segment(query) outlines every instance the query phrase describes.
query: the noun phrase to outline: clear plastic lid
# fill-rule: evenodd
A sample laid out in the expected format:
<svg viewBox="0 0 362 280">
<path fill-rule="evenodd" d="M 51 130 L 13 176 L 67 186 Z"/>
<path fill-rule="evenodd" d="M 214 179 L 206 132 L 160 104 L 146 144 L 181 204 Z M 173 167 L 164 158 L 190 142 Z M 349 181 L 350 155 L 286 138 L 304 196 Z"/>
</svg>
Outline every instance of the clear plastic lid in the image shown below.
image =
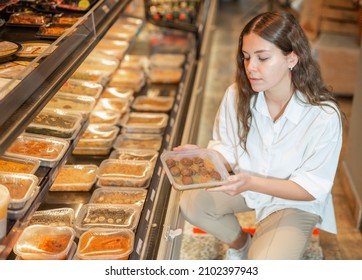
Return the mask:
<svg viewBox="0 0 362 280">
<path fill-rule="evenodd" d="M 130 160 L 144 160 L 154 162 L 157 160 L 159 154 L 156 150 L 152 150 L 128 149 L 117 149 L 112 151 L 109 158 L 111 159 Z"/>
<path fill-rule="evenodd" d="M 29 221 L 29 225 L 38 225 L 59 226 L 67 226 L 72 227 L 74 222 L 75 215 L 74 214 L 74 210 L 71 208 L 54 208 L 56 209 L 43 210 L 39 210 L 35 212 L 32 216 L 31 220 Z"/>
<path fill-rule="evenodd" d="M 71 75 L 70 79 L 74 79 L 92 82 L 100 84 L 104 86 L 109 80 L 111 72 L 107 71 L 88 69 L 80 68 L 82 69 L 78 69 Z"/>
<path fill-rule="evenodd" d="M 95 183 L 97 179 L 98 166 L 90 164 L 78 164 L 76 165 L 65 165 L 60 169 L 58 174 L 54 181 L 52 186 L 50 187 L 50 191 L 89 191 Z"/>
<path fill-rule="evenodd" d="M 150 65 L 152 66 L 164 68 L 176 68 L 181 67 L 184 63 L 186 58 L 184 54 L 168 53 L 155 53 L 150 56 Z"/>
<path fill-rule="evenodd" d="M 127 132 L 136 133 L 162 133 L 168 123 L 168 114 L 164 113 L 160 113 L 138 112 L 130 112 L 124 116 L 121 120 L 121 124 L 123 128 L 125 128 Z"/>
<path fill-rule="evenodd" d="M 167 112 L 171 110 L 173 105 L 174 99 L 174 97 L 161 96 L 155 97 L 146 96 L 142 95 L 144 96 L 139 96 L 135 98 L 134 102 L 132 104 L 132 108 L 137 111 L 162 112 Z"/>
<path fill-rule="evenodd" d="M 113 229 L 93 228 L 95 229 L 90 229 L 82 234 L 79 239 L 78 247 L 76 253 L 77 258 L 84 260 L 118 260 L 127 259 L 133 250 L 135 237 L 133 231 L 128 229 Z"/>
<path fill-rule="evenodd" d="M 120 64 L 120 68 L 122 69 L 135 70 L 141 70 L 145 69 L 148 63 L 148 59 L 147 56 L 141 55 L 132 55 L 128 54 L 126 55 L 125 55 Z"/>
<path fill-rule="evenodd" d="M 25 228 L 16 243 L 13 249 L 15 254 L 22 259 L 31 260 L 63 260 L 67 258 L 67 255 L 71 248 L 75 237 L 75 232 L 73 228 L 69 227 L 59 227 L 44 225 L 33 225 Z"/>
<path fill-rule="evenodd" d="M 69 80 L 65 82 L 61 88 L 60 87 L 59 92 L 71 94 L 73 94 L 77 96 L 81 95 L 84 96 L 89 96 L 93 97 L 97 99 L 100 95 L 103 90 L 103 86 L 101 84 L 93 82 L 73 79 L 69 79 Z"/>
<path fill-rule="evenodd" d="M 83 69 L 99 70 L 108 72 L 109 73 L 113 73 L 119 66 L 119 59 L 109 56 L 94 52 L 85 59 L 78 69 L 82 70 Z"/>
<path fill-rule="evenodd" d="M 95 48 L 94 50 L 98 52 L 100 52 L 107 55 L 113 56 L 119 59 L 123 57 L 129 46 L 129 42 L 122 40 L 118 40 L 102 39 Z"/>
<path fill-rule="evenodd" d="M 135 70 L 119 69 L 114 73 L 109 82 L 109 86 L 112 87 L 127 87 L 137 92 L 144 86 L 145 82 L 146 81 L 144 72 L 141 70 Z"/>
<path fill-rule="evenodd" d="M 145 189 L 136 188 L 116 187 L 102 187 L 104 188 L 99 188 L 94 191 L 90 199 L 89 203 L 106 204 L 133 204 L 142 206 L 143 205 L 147 195 L 147 190 Z"/>
<path fill-rule="evenodd" d="M 90 124 L 94 124 L 98 125 L 103 124 L 112 125 L 116 125 L 120 119 L 121 115 L 121 113 L 111 110 L 93 110 L 90 115 L 89 120 Z"/>
<path fill-rule="evenodd" d="M 151 67 L 148 74 L 149 78 L 151 82 L 152 83 L 159 84 L 157 83 L 166 84 L 179 83 L 182 77 L 183 73 L 183 69 L 181 68 L 167 68 L 155 67 Z"/>
<path fill-rule="evenodd" d="M 94 110 L 107 110 L 117 112 L 121 114 L 121 115 L 126 112 L 129 108 L 129 99 L 125 98 L 103 98 L 103 97 L 99 99 L 96 105 Z"/>
<path fill-rule="evenodd" d="M 74 155 L 85 155 L 96 156 L 98 155 L 105 156 L 109 154 L 112 148 L 113 147 L 88 147 L 90 148 L 82 147 L 75 147 L 75 148 L 72 153 Z"/>
<path fill-rule="evenodd" d="M 76 218 L 74 226 L 76 230 L 78 235 L 80 235 L 84 232 L 92 228 L 103 227 L 101 228 L 133 229 L 138 225 L 139 218 L 140 214 L 140 207 L 136 205 L 105 204 L 97 204 L 89 203 L 83 205 L 80 210 Z"/>
<path fill-rule="evenodd" d="M 40 165 L 40 160 L 34 159 L 28 159 L 13 157 L 5 156 L 1 156 L 0 159 L 0 171 L 2 172 L 19 173 L 30 174 L 34 174 L 38 169 Z"/>
<path fill-rule="evenodd" d="M 171 151 L 167 151 L 161 154 L 161 161 L 168 177 L 171 183 L 176 189 L 181 190 L 200 188 L 209 188 L 224 184 L 227 182 L 227 178 L 229 174 L 221 160 L 214 151 L 207 149 L 191 149 L 193 150 Z"/>
<path fill-rule="evenodd" d="M 92 147 L 112 147 L 114 141 L 117 136 L 119 131 L 119 127 L 115 126 L 105 125 L 98 125 L 90 124 L 81 136 L 76 146 L 77 148 L 81 148 L 83 147 L 87 148 Z"/>
<path fill-rule="evenodd" d="M 101 98 L 123 98 L 131 100 L 132 99 L 134 94 L 134 90 L 130 88 L 124 87 L 107 87 L 103 92 L 101 96 L 103 97 Z"/>
<path fill-rule="evenodd" d="M 50 17 L 43 14 L 33 13 L 23 12 L 19 12 L 21 13 L 16 13 L 12 14 L 7 22 L 7 24 L 16 25 L 23 25 L 40 26 L 49 22 L 50 22 Z"/>
<path fill-rule="evenodd" d="M 98 178 L 97 185 L 102 187 L 107 186 L 139 187 L 147 187 L 150 179 L 153 172 L 153 165 L 148 161 L 139 161 L 125 160 L 111 159 L 103 160 L 99 167 L 98 172 Z"/>
<path fill-rule="evenodd" d="M 113 145 L 114 150 L 115 149 L 128 149 L 153 150 L 158 151 L 161 147 L 162 142 L 163 138 L 161 135 L 155 134 L 141 134 L 127 133 L 123 133 L 119 135 L 118 135 Z"/>
<path fill-rule="evenodd" d="M 47 137 L 35 136 L 28 134 L 24 133 L 17 137 L 6 151 L 5 154 L 11 156 L 15 156 L 24 158 L 28 158 L 40 160 L 40 165 L 42 166 L 53 167 L 64 155 L 70 144 L 65 140 L 59 138 L 51 137 Z"/>
<path fill-rule="evenodd" d="M 32 174 L 9 173 L 5 172 L 0 172 L 0 184 L 5 186 L 8 190 L 10 194 L 10 202 L 8 208 L 11 209 L 18 209 L 23 207 L 30 198 L 32 193 L 37 185 L 38 186 L 39 181 L 38 177 Z"/>
</svg>

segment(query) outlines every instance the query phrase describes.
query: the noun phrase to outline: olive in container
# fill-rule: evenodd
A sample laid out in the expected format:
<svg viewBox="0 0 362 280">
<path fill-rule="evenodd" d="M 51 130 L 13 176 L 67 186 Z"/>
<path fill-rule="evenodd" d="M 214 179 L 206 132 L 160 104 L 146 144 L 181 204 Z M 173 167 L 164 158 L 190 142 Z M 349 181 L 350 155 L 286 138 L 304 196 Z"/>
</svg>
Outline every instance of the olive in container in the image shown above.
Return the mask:
<svg viewBox="0 0 362 280">
<path fill-rule="evenodd" d="M 26 260 L 64 260 L 66 259 L 71 248 L 75 237 L 75 232 L 73 228 L 64 226 L 65 227 L 59 227 L 44 225 L 33 225 L 25 228 L 16 243 L 13 249 L 15 254 L 21 259 Z"/>
</svg>

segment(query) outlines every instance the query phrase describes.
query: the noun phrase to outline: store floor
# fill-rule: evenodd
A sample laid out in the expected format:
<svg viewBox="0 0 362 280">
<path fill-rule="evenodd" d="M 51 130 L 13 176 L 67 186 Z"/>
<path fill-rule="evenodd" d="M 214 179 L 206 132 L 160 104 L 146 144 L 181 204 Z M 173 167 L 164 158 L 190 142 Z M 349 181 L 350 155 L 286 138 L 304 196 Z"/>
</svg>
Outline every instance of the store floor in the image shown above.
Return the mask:
<svg viewBox="0 0 362 280">
<path fill-rule="evenodd" d="M 238 39 L 241 29 L 249 19 L 258 13 L 268 10 L 270 1 L 260 0 L 219 0 L 219 8 L 215 23 L 216 27 L 211 48 L 210 63 L 207 78 L 200 123 L 199 135 L 197 144 L 203 147 L 207 145 L 211 135 L 213 119 L 226 88 L 233 82 L 235 67 L 235 57 Z M 333 191 L 334 195 L 335 210 L 337 219 L 338 234 L 335 235 L 320 231 L 315 233 L 303 259 L 324 259 L 328 260 L 339 259 L 362 259 L 362 234 L 355 226 L 351 211 L 346 204 L 346 199 L 341 184 L 341 180 L 337 174 Z M 199 230 L 186 222 L 183 232 L 180 259 L 196 260 L 207 259 L 223 259 L 227 247 L 212 236 Z M 254 226 L 254 212 L 237 215 L 244 229 L 252 231 Z M 352 98 L 346 97 L 340 97 L 340 103 L 348 118 L 351 110 Z M 348 131 L 348 122 L 344 130 L 346 138 Z M 343 160 L 345 145 L 342 151 L 341 161 Z"/>
</svg>

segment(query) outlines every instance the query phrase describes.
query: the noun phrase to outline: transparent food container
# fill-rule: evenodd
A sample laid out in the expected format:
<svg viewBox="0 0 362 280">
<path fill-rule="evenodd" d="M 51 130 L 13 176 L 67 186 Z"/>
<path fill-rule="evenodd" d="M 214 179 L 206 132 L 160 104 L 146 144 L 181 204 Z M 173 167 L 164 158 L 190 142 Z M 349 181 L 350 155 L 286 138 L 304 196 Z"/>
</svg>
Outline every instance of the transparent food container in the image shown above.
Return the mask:
<svg viewBox="0 0 362 280">
<path fill-rule="evenodd" d="M 224 184 L 227 182 L 227 178 L 229 174 L 221 160 L 214 151 L 207 149 L 191 149 L 193 150 L 171 151 L 167 151 L 161 154 L 161 161 L 168 177 L 172 185 L 178 190 L 183 190 L 201 188 L 209 188 Z"/>
<path fill-rule="evenodd" d="M 68 112 L 60 110 L 43 109 L 33 120 L 26 129 L 26 132 L 63 138 L 66 139 L 73 139 L 78 132 L 79 132 L 82 119 L 82 115 Z"/>
<path fill-rule="evenodd" d="M 15 157 L 1 156 L 0 159 L 0 172 L 22 173 L 27 174 L 34 174 L 38 169 L 40 165 L 40 160 L 32 159 L 17 158 Z"/>
<path fill-rule="evenodd" d="M 78 164 L 76 165 L 65 165 L 60 169 L 58 174 L 49 190 L 51 191 L 89 191 L 95 183 L 97 179 L 98 166 L 90 164 Z"/>
<path fill-rule="evenodd" d="M 83 205 L 80 209 L 75 221 L 74 227 L 75 227 L 77 235 L 79 236 L 86 231 L 92 228 L 115 228 L 119 229 L 124 228 L 133 230 L 138 224 L 140 213 L 140 207 L 135 205 L 106 204 L 97 204 L 89 203 Z"/>
<path fill-rule="evenodd" d="M 168 84 L 179 83 L 182 77 L 183 73 L 183 69 L 181 68 L 167 68 L 155 67 L 151 67 L 148 74 L 149 78 L 151 82 L 152 83 L 159 84 L 157 83 L 164 84 Z"/>
<path fill-rule="evenodd" d="M 32 225 L 38 225 L 59 226 L 65 226 L 72 227 L 74 222 L 75 215 L 74 214 L 74 210 L 71 208 L 54 208 L 56 209 L 42 210 L 35 211 L 31 219 L 29 222 L 29 226 Z"/>
<path fill-rule="evenodd" d="M 16 13 L 12 14 L 7 22 L 7 25 L 31 26 L 40 26 L 46 24 L 50 21 L 50 17 L 43 14 L 33 13 L 23 12 L 19 12 L 21 13 Z"/>
<path fill-rule="evenodd" d="M 112 151 L 109 158 L 111 159 L 130 160 L 144 160 L 154 162 L 156 162 L 157 159 L 159 154 L 157 151 L 153 150 L 147 150 L 127 149 L 117 149 Z"/>
<path fill-rule="evenodd" d="M 0 172 L 0 184 L 5 186 L 8 190 L 10 194 L 10 202 L 8 208 L 11 209 L 19 209 L 24 207 L 28 200 L 29 201 L 34 190 L 38 185 L 39 181 L 38 177 L 32 174 L 9 173 L 5 172 Z"/>
<path fill-rule="evenodd" d="M 167 112 L 171 110 L 173 105 L 174 99 L 173 97 L 160 96 L 156 97 L 144 96 L 137 96 L 132 104 L 132 108 L 137 111 L 161 112 Z"/>
<path fill-rule="evenodd" d="M 104 71 L 111 74 L 112 73 L 118 68 L 120 63 L 118 59 L 105 55 L 95 52 L 89 55 L 82 63 L 79 67 L 80 70 L 84 69 L 99 70 Z"/>
<path fill-rule="evenodd" d="M 139 161 L 125 160 L 111 159 L 107 159 L 103 160 L 99 167 L 98 172 L 98 177 L 97 186 L 103 187 L 108 186 L 136 187 L 140 187 L 147 188 L 153 171 L 153 165 L 148 161 Z"/>
<path fill-rule="evenodd" d="M 69 143 L 65 140 L 59 138 L 51 137 L 45 137 L 22 134 L 16 138 L 10 146 L 6 151 L 5 154 L 11 156 L 15 156 L 25 158 L 29 158 L 33 159 L 40 160 L 40 165 L 48 167 L 54 167 L 62 157 L 63 157 L 69 146 Z"/>
<path fill-rule="evenodd" d="M 144 72 L 141 70 L 135 70 L 119 69 L 114 73 L 109 82 L 109 86 L 112 87 L 126 87 L 131 89 L 137 92 L 144 86 L 145 82 L 146 81 Z"/>
<path fill-rule="evenodd" d="M 69 79 L 68 81 L 64 83 L 62 87 L 59 89 L 59 93 L 60 92 L 77 95 L 90 96 L 95 98 L 96 99 L 98 98 L 103 90 L 103 86 L 100 84 L 94 82 L 78 80 L 73 79 Z"/>
<path fill-rule="evenodd" d="M 184 63 L 186 58 L 184 54 L 164 53 L 156 53 L 151 55 L 149 60 L 150 62 L 151 67 L 153 66 L 157 67 L 166 68 L 177 68 L 181 67 Z"/>
<path fill-rule="evenodd" d="M 102 39 L 95 48 L 94 50 L 102 53 L 108 55 L 115 57 L 119 59 L 122 59 L 129 46 L 129 42 L 122 40 L 118 40 Z"/>
<path fill-rule="evenodd" d="M 44 225 L 33 225 L 25 228 L 16 243 L 13 249 L 15 254 L 24 260 L 65 260 L 73 244 L 75 233 L 74 229 L 70 227 L 59 227 Z"/>
<path fill-rule="evenodd" d="M 90 115 L 89 118 L 90 125 L 91 124 L 97 124 L 95 125 L 106 124 L 112 126 L 112 125 L 116 125 L 120 119 L 122 113 L 111 110 L 93 110 Z"/>
<path fill-rule="evenodd" d="M 96 105 L 94 110 L 108 110 L 117 112 L 121 114 L 121 115 L 125 113 L 129 108 L 129 99 L 123 98 L 103 98 L 103 97 L 99 99 Z"/>
<path fill-rule="evenodd" d="M 79 239 L 78 247 L 76 253 L 76 258 L 83 260 L 126 260 L 133 250 L 134 246 L 134 239 L 135 237 L 133 231 L 128 229 L 111 229 L 93 228 L 95 229 L 90 229 L 82 234 Z"/>
<path fill-rule="evenodd" d="M 130 88 L 124 87 L 106 87 L 101 96 L 103 98 L 123 98 L 131 100 L 132 99 L 134 94 L 134 90 Z"/>
<path fill-rule="evenodd" d="M 145 189 L 136 188 L 114 187 L 102 187 L 104 188 L 99 188 L 94 191 L 90 199 L 89 203 L 106 204 L 133 204 L 142 206 L 143 205 L 147 195 L 147 190 Z"/>
<path fill-rule="evenodd" d="M 108 148 L 112 147 L 113 143 L 117 136 L 119 131 L 119 127 L 115 126 L 105 125 L 98 125 L 90 124 L 81 136 L 76 146 L 78 148 L 89 148 L 93 147 L 98 148 Z"/>
<path fill-rule="evenodd" d="M 132 55 L 128 54 L 126 55 L 125 55 L 120 64 L 120 68 L 122 69 L 135 70 L 144 70 L 146 67 L 148 62 L 148 58 L 146 56 L 142 55 Z"/>
<path fill-rule="evenodd" d="M 160 150 L 163 138 L 161 135 L 155 134 L 139 134 L 127 133 L 123 133 L 119 135 L 118 135 L 113 145 L 114 150 L 115 149 L 130 149 L 149 150 L 153 150 L 157 151 Z"/>
<path fill-rule="evenodd" d="M 165 113 L 159 113 L 137 112 L 131 112 L 125 115 L 121 120 L 121 126 L 124 128 L 126 133 L 155 133 L 162 134 L 168 122 L 168 115 Z"/>
<path fill-rule="evenodd" d="M 71 75 L 70 79 L 75 79 L 79 80 L 92 82 L 100 84 L 104 86 L 109 80 L 110 76 L 110 72 L 108 71 L 104 71 L 91 69 L 87 69 L 81 68 L 82 69 L 78 69 Z"/>
</svg>

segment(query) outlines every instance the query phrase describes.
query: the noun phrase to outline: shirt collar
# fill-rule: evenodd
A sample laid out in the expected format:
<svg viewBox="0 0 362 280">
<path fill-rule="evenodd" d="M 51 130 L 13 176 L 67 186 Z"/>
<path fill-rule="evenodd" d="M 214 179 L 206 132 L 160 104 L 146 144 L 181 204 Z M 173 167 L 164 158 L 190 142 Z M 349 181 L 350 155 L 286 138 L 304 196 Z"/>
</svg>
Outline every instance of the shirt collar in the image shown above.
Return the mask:
<svg viewBox="0 0 362 280">
<path fill-rule="evenodd" d="M 295 124 L 297 124 L 300 120 L 302 117 L 304 109 L 305 111 L 306 104 L 302 103 L 306 101 L 305 97 L 298 91 L 295 92 L 289 102 L 283 114 L 283 116 Z M 266 102 L 264 92 L 259 92 L 251 101 L 253 105 L 252 106 L 255 110 L 264 115 L 268 117 L 270 117 L 270 116 Z"/>
</svg>

